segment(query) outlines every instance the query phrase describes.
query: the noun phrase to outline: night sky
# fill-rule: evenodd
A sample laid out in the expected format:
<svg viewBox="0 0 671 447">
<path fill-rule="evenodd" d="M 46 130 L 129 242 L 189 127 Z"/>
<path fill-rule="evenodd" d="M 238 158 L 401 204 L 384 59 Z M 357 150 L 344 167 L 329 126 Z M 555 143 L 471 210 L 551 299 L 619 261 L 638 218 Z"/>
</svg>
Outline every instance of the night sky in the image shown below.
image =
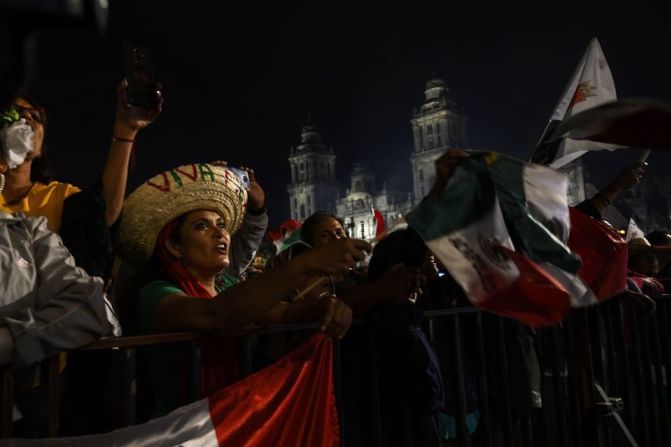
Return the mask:
<svg viewBox="0 0 671 447">
<path fill-rule="evenodd" d="M 526 158 L 591 37 L 598 37 L 610 65 L 619 97 L 648 96 L 671 101 L 671 27 L 662 11 L 640 6 L 587 6 L 581 2 L 565 5 L 491 7 L 443 2 L 442 7 L 429 5 L 316 9 L 309 7 L 268 7 L 249 2 L 246 11 L 212 7 L 219 2 L 111 1 L 110 22 L 106 36 L 99 37 L 90 29 L 66 28 L 46 30 L 39 41 L 39 70 L 29 89 L 49 110 L 48 144 L 59 179 L 84 186 L 94 181 L 102 169 L 111 135 L 115 88 L 122 76 L 121 40 L 128 39 L 153 49 L 157 77 L 164 83 L 165 111 L 156 123 L 140 134 L 128 191 L 153 174 L 182 163 L 224 159 L 233 164 L 253 166 L 267 193 L 272 223 L 276 225 L 289 214 L 286 186 L 290 179 L 287 158 L 290 146 L 298 144 L 300 129 L 309 113 L 326 143 L 334 147 L 340 181 L 346 183 L 353 160 L 367 162 L 376 170 L 378 183 L 409 191 L 412 110 L 421 104 L 425 82 L 434 74 L 445 79 L 459 110 L 468 116 L 469 147 L 494 150 Z M 590 155 L 591 178 L 598 184 L 617 174 L 624 164 L 637 156 L 633 151 Z M 668 173 L 671 157 L 655 153 L 650 159 L 652 174 Z"/>
</svg>

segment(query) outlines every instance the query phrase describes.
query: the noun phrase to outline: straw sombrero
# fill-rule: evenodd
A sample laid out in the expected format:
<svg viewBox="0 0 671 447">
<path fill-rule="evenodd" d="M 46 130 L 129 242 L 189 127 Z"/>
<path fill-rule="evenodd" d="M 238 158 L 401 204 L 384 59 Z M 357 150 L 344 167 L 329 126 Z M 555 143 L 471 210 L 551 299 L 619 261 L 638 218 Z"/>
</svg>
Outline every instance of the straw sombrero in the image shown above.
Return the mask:
<svg viewBox="0 0 671 447">
<path fill-rule="evenodd" d="M 165 225 L 181 215 L 195 210 L 204 209 L 216 211 L 224 218 L 226 230 L 232 235 L 240 226 L 243 219 L 247 197 L 247 192 L 237 174 L 225 167 L 208 164 L 191 164 L 175 168 L 155 176 L 138 187 L 125 201 L 119 233 L 119 253 L 122 258 L 135 264 L 145 264 L 152 256 L 159 233 Z"/>
</svg>

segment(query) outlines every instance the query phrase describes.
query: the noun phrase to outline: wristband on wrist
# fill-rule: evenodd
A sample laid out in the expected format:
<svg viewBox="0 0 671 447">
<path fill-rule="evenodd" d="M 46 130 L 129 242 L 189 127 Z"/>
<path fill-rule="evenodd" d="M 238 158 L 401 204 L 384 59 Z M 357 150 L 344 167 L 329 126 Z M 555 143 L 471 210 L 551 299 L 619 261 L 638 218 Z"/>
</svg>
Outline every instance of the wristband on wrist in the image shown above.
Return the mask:
<svg viewBox="0 0 671 447">
<path fill-rule="evenodd" d="M 135 140 L 133 139 L 128 139 L 115 136 L 112 136 L 112 141 L 115 142 L 122 142 L 135 144 Z"/>
<path fill-rule="evenodd" d="M 264 205 L 262 208 L 256 209 L 249 207 L 247 208 L 247 212 L 252 215 L 255 216 L 260 216 L 266 212 L 266 208 Z"/>
<path fill-rule="evenodd" d="M 114 135 L 111 137 L 112 143 L 118 142 L 129 143 L 131 144 L 131 148 L 129 164 L 130 169 L 133 170 L 135 167 L 135 141 L 134 139 L 130 139 L 118 137 Z"/>
</svg>

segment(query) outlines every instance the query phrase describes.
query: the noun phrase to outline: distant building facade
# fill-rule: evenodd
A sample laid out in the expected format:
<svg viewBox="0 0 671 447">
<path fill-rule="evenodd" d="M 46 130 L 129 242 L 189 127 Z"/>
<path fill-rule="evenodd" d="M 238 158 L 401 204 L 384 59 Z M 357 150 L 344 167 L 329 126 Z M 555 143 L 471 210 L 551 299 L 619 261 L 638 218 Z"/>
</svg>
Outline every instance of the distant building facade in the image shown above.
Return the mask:
<svg viewBox="0 0 671 447">
<path fill-rule="evenodd" d="M 431 79 L 426 85 L 424 102 L 419 109 L 414 111 L 411 121 L 414 139 L 414 149 L 410 158 L 413 181 L 413 197 L 415 204 L 428 193 L 435 180 L 435 160 L 441 156 L 447 149 L 455 147 L 466 148 L 466 118 L 457 112 L 455 103 L 448 99 L 448 90 L 445 83 L 442 79 Z"/>
<path fill-rule="evenodd" d="M 339 195 L 339 185 L 336 179 L 335 168 L 336 157 L 332 147 L 323 144 L 319 132 L 315 126 L 307 125 L 302 128 L 300 145 L 290 149 L 289 163 L 291 171 L 291 182 L 288 186 L 291 218 L 303 221 L 313 213 L 320 210 L 335 210 L 335 205 Z"/>
<path fill-rule="evenodd" d="M 412 192 L 389 191 L 384 181 L 378 190 L 375 174 L 368 166 L 356 162 L 351 173 L 349 187 L 342 190 L 335 176 L 335 155 L 332 147 L 323 144 L 317 128 L 311 125 L 302 128 L 300 145 L 290 149 L 289 161 L 292 181 L 288 188 L 291 218 L 303 221 L 314 212 L 322 210 L 330 212 L 344 219 L 346 230 L 351 237 L 372 240 L 375 236 L 375 220 L 372 208 L 379 211 L 388 227 L 405 214 L 427 194 L 435 181 L 435 162 L 448 148 L 467 148 L 466 117 L 458 112 L 455 104 L 448 96 L 448 89 L 443 79 L 431 79 L 426 84 L 423 104 L 414 111 L 410 121 L 413 133 L 413 149 L 410 156 L 412 176 Z M 574 205 L 585 198 L 582 163 L 576 161 L 564 170 L 569 177 L 569 202 Z"/>
<path fill-rule="evenodd" d="M 344 219 L 346 230 L 350 236 L 368 240 L 375 239 L 376 221 L 372 211 L 374 207 L 382 216 L 386 225 L 391 225 L 412 207 L 412 199 L 409 193 L 389 191 L 384 183 L 381 191 L 376 188 L 375 176 L 372 170 L 367 166 L 359 163 L 355 163 L 350 180 L 350 186 L 345 192 L 344 197 L 338 200 L 336 204 L 335 214 Z"/>
</svg>

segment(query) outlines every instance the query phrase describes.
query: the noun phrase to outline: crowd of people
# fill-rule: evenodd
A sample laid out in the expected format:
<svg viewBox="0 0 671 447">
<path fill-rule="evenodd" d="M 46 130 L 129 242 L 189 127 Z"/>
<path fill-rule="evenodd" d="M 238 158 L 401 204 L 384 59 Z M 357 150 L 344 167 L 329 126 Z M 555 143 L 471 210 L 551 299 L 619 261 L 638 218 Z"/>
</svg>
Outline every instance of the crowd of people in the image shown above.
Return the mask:
<svg viewBox="0 0 671 447">
<path fill-rule="evenodd" d="M 62 354 L 105 336 L 194 331 L 217 336 L 246 326 L 319 321 L 321 330 L 334 339 L 343 339 L 344 378 L 355 384 L 358 364 L 373 357 L 378 371 L 383 445 L 439 445 L 455 433 L 449 381 L 451 361 L 430 343 L 423 326 L 423 310 L 469 304 L 463 292 L 411 228 L 396 230 L 375 245 L 348 236 L 339 217 L 320 211 L 301 224 L 301 240 L 275 257 L 261 272 L 249 267 L 267 231 L 266 194 L 251 168 L 236 171 L 221 161 L 180 166 L 152 177 L 125 198 L 129 163 L 137 135 L 161 114 L 162 96 L 157 87 L 155 109 L 147 110 L 127 103 L 124 82 L 118 88 L 118 101 L 109 154 L 99 180 L 85 189 L 53 180 L 45 144 L 46 111 L 29 96 L 18 96 L 0 118 L 0 364 L 11 364 L 15 375 L 16 433 L 20 436 L 44 437 L 45 387 L 38 379 L 41 360 L 61 354 L 61 377 L 72 408 L 62 426 L 67 434 L 81 434 L 97 430 L 85 408 L 95 402 L 108 360 L 81 353 Z M 182 348 L 167 345 L 144 350 L 140 361 L 148 386 L 143 403 L 148 418 L 164 415 L 194 399 L 183 385 L 188 372 Z M 626 295 L 642 303 L 664 293 L 669 284 L 670 233 L 660 230 L 630 239 Z M 199 342 L 200 396 L 208 395 L 241 379 L 239 343 L 235 338 L 209 338 Z M 604 209 L 643 176 L 644 163 L 638 163 L 577 209 L 599 222 Z M 285 335 L 259 339 L 259 364 L 269 364 L 296 344 Z M 429 194 L 438 194 L 467 153 L 452 149 L 437 161 L 436 185 Z M 352 421 L 367 403 L 360 401 L 365 383 L 350 386 L 344 411 Z M 466 375 L 468 425 L 475 431 L 478 416 L 473 378 Z M 375 335 L 374 356 L 355 328 L 350 329 L 354 317 L 363 317 Z M 121 268 L 112 269 L 115 257 L 121 260 Z"/>
</svg>

